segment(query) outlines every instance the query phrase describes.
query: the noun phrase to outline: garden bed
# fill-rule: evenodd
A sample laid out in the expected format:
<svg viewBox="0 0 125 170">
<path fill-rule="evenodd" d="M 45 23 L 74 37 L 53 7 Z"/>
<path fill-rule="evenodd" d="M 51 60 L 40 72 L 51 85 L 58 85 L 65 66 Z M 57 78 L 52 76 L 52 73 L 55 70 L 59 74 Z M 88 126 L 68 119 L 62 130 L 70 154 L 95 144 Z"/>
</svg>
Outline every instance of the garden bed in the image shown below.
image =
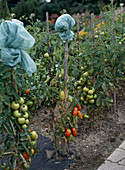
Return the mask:
<svg viewBox="0 0 125 170">
<path fill-rule="evenodd" d="M 78 133 L 76 138 L 75 141 L 70 143 L 70 150 L 75 152 L 74 153 L 71 157 L 72 160 L 73 158 L 73 162 L 68 169 L 73 170 L 81 169 L 84 170 L 96 170 L 105 160 L 122 142 L 125 138 L 125 114 L 124 116 L 125 108 L 125 100 L 124 83 L 123 81 L 122 86 L 123 86 L 121 90 L 119 90 L 117 98 L 117 112 L 115 115 L 112 110 L 113 109 L 107 110 L 103 113 L 104 117 L 99 118 L 99 119 L 95 124 L 95 128 L 93 129 L 91 125 L 91 120 L 84 120 L 86 119 L 79 120 L 78 125 Z M 31 122 L 31 127 L 34 129 L 43 136 L 49 137 L 52 138 L 53 132 L 50 132 L 51 127 L 50 129 L 51 124 L 49 123 L 49 119 L 50 113 L 49 108 L 39 109 L 35 116 Z M 84 112 L 84 110 L 81 111 Z"/>
</svg>

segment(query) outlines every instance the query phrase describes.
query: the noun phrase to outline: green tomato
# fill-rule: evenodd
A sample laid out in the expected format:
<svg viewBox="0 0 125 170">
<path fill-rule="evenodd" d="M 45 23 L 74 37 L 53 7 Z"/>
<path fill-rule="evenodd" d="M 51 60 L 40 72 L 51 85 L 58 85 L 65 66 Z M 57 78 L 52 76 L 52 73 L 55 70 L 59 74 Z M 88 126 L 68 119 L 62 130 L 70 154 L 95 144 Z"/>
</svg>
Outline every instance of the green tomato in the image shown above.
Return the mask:
<svg viewBox="0 0 125 170">
<path fill-rule="evenodd" d="M 23 104 L 22 106 L 21 104 L 21 110 L 24 112 L 26 112 L 28 109 L 27 105 Z"/>
<path fill-rule="evenodd" d="M 31 139 L 33 140 L 37 140 L 38 136 L 36 132 L 37 131 L 33 131 L 32 133 L 31 131 L 31 136 L 32 134 Z"/>
<path fill-rule="evenodd" d="M 33 146 L 36 145 L 36 141 L 33 141 L 31 142 Z"/>
<path fill-rule="evenodd" d="M 22 126 L 22 129 L 26 129 L 27 127 L 26 123 L 25 125 L 24 123 Z"/>
<path fill-rule="evenodd" d="M 26 119 L 25 122 L 27 124 L 29 124 L 29 119 Z"/>
<path fill-rule="evenodd" d="M 84 113 L 84 117 L 85 119 L 89 119 L 89 115 L 85 114 Z"/>
<path fill-rule="evenodd" d="M 89 99 L 93 99 L 93 95 L 87 95 L 88 100 Z"/>
<path fill-rule="evenodd" d="M 84 104 L 88 104 L 88 102 L 86 101 L 84 101 Z"/>
<path fill-rule="evenodd" d="M 56 54 L 54 51 L 52 55 L 55 56 Z"/>
<path fill-rule="evenodd" d="M 83 83 L 87 82 L 86 81 L 86 78 L 84 76 Z"/>
<path fill-rule="evenodd" d="M 24 100 L 21 96 L 19 102 L 20 104 L 24 104 Z"/>
<path fill-rule="evenodd" d="M 86 71 L 83 75 L 85 76 L 83 77 L 88 77 L 89 75 L 88 71 L 87 73 Z"/>
<path fill-rule="evenodd" d="M 69 95 L 68 97 L 68 101 L 71 102 L 73 101 L 73 97 Z"/>
<path fill-rule="evenodd" d="M 67 142 L 74 141 L 74 139 L 75 139 L 73 135 L 72 134 L 67 138 Z"/>
<path fill-rule="evenodd" d="M 81 86 L 78 86 L 77 89 L 80 90 L 81 88 Z"/>
<path fill-rule="evenodd" d="M 26 111 L 23 117 L 27 119 L 29 116 L 29 115 Z"/>
<path fill-rule="evenodd" d="M 30 165 L 26 163 L 26 164 L 23 165 L 25 169 L 29 169 L 30 167 Z"/>
<path fill-rule="evenodd" d="M 95 92 L 94 86 L 92 89 L 93 93 Z"/>
<path fill-rule="evenodd" d="M 25 122 L 25 118 L 20 118 L 19 116 L 18 121 L 19 124 L 24 124 Z"/>
<path fill-rule="evenodd" d="M 47 53 L 45 53 L 44 56 L 45 58 L 49 58 L 49 54 Z"/>
<path fill-rule="evenodd" d="M 60 91 L 60 99 L 63 100 L 65 99 L 65 92 L 64 91 Z"/>
<path fill-rule="evenodd" d="M 33 100 L 36 100 L 36 96 L 34 94 L 31 99 L 31 100 L 35 101 Z"/>
<path fill-rule="evenodd" d="M 19 103 L 12 102 L 11 107 L 13 110 L 18 110 L 20 105 L 19 104 Z"/>
<path fill-rule="evenodd" d="M 106 64 L 108 61 L 107 59 L 104 60 Z"/>
<path fill-rule="evenodd" d="M 92 98 L 96 99 L 97 98 L 97 94 L 94 94 L 94 97 Z"/>
<path fill-rule="evenodd" d="M 6 169 L 7 168 L 7 164 L 5 163 L 4 162 L 1 166 L 1 169 Z"/>
<path fill-rule="evenodd" d="M 80 78 L 80 81 L 83 82 L 83 78 Z"/>
<path fill-rule="evenodd" d="M 45 62 L 42 62 L 41 65 L 44 66 L 45 64 Z"/>
<path fill-rule="evenodd" d="M 82 102 L 83 100 L 84 102 L 84 97 L 83 96 L 80 98 Z"/>
<path fill-rule="evenodd" d="M 78 84 L 78 82 L 73 83 L 77 86 Z"/>
<path fill-rule="evenodd" d="M 88 93 L 89 95 L 93 95 L 94 91 L 93 93 L 93 90 L 89 90 Z"/>
<path fill-rule="evenodd" d="M 61 76 L 64 76 L 64 69 L 61 69 Z"/>
<path fill-rule="evenodd" d="M 81 70 L 82 71 L 85 69 L 82 65 Z"/>
<path fill-rule="evenodd" d="M 89 81 L 86 83 L 90 86 L 92 83 Z"/>
<path fill-rule="evenodd" d="M 83 92 L 83 96 L 87 96 L 87 93 L 85 92 Z"/>
<path fill-rule="evenodd" d="M 89 69 L 89 73 L 92 74 L 93 74 L 94 70 L 95 69 L 91 69 L 90 71 Z"/>
<path fill-rule="evenodd" d="M 110 102 L 113 103 L 113 99 L 111 99 Z"/>
<path fill-rule="evenodd" d="M 83 90 L 83 92 L 88 92 L 90 90 L 86 87 L 84 87 Z"/>
<path fill-rule="evenodd" d="M 32 101 L 28 101 L 26 104 L 28 105 L 26 106 L 32 106 L 33 104 L 33 102 Z"/>
<path fill-rule="evenodd" d="M 78 84 L 81 84 L 81 81 L 79 79 Z"/>
<path fill-rule="evenodd" d="M 89 100 L 89 103 L 93 104 L 95 101 L 96 100 L 93 99 Z"/>
<path fill-rule="evenodd" d="M 13 116 L 17 118 L 21 116 L 21 112 L 20 114 L 18 110 L 16 110 L 13 112 Z"/>
</svg>

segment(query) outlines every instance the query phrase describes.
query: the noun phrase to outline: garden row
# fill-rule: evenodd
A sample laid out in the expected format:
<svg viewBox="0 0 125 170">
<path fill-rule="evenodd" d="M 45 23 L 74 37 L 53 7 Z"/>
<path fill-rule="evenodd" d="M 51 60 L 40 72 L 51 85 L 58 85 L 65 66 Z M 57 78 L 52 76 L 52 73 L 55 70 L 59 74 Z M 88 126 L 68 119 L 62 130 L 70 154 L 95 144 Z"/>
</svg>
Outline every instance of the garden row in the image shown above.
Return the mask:
<svg viewBox="0 0 125 170">
<path fill-rule="evenodd" d="M 28 124 L 30 119 L 38 108 L 49 105 L 53 115 L 53 108 L 57 107 L 59 113 L 54 120 L 55 124 L 53 129 L 54 133 L 53 139 L 56 146 L 57 144 L 58 138 L 62 140 L 65 146 L 67 142 L 73 141 L 77 135 L 77 124 L 78 118 L 93 119 L 93 124 L 96 117 L 103 116 L 103 111 L 106 107 L 110 108 L 114 101 L 114 112 L 116 109 L 116 93 L 120 86 L 119 82 L 124 76 L 124 62 L 125 24 L 125 14 L 114 7 L 107 6 L 108 12 L 101 13 L 100 17 L 97 17 L 92 14 L 86 24 L 86 18 L 81 17 L 77 17 L 77 23 L 83 23 L 83 29 L 77 35 L 76 31 L 76 27 L 74 27 L 74 40 L 68 43 L 68 49 L 64 44 L 57 33 L 41 32 L 38 21 L 32 25 L 26 27 L 26 28 L 36 40 L 34 47 L 28 50 L 27 51 L 37 65 L 37 71 L 30 78 L 18 63 L 15 67 L 7 66 L 0 62 L 0 129 L 1 138 L 0 143 L 4 145 L 4 147 L 0 149 L 0 156 L 2 163 L 2 169 L 14 169 L 28 169 L 30 165 L 31 160 L 35 155 L 37 151 L 36 143 L 38 136 L 36 132 L 31 130 Z M 86 113 L 82 114 L 80 109 L 85 107 L 87 109 Z M 68 58 L 67 68 L 64 61 L 67 56 Z M 8 163 L 3 162 L 4 157 L 8 158 Z M 64 147 L 64 152 L 66 152 L 66 147 Z M 66 73 L 66 68 L 67 70 L 67 76 Z"/>
</svg>

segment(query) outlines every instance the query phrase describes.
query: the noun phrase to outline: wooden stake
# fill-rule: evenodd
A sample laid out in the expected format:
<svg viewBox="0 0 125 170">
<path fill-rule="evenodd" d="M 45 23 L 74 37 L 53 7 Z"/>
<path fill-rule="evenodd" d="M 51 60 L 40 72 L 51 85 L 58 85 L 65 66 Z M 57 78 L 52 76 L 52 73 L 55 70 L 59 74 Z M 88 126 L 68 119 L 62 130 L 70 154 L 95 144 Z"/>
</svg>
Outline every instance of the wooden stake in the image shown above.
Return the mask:
<svg viewBox="0 0 125 170">
<path fill-rule="evenodd" d="M 79 13 L 77 13 L 77 33 L 78 45 L 78 50 L 79 48 Z"/>
<path fill-rule="evenodd" d="M 92 12 L 91 17 L 91 22 L 92 36 L 92 49 L 94 49 L 95 36 L 94 27 L 94 14 Z M 93 86 L 95 86 L 95 74 L 93 77 Z M 94 52 L 92 55 L 93 60 L 94 62 Z M 94 69 L 94 66 L 93 67 Z"/>
<path fill-rule="evenodd" d="M 65 45 L 65 103 L 64 107 L 66 110 L 67 102 L 68 93 L 67 86 L 67 81 L 68 77 L 67 70 L 68 56 L 68 42 L 66 42 Z"/>
<path fill-rule="evenodd" d="M 50 46 L 49 33 L 49 27 L 48 16 L 48 12 L 46 12 L 46 22 L 47 34 L 47 38 L 48 52 L 48 53 L 50 57 Z M 51 78 L 51 61 L 49 59 L 49 75 Z"/>
<path fill-rule="evenodd" d="M 95 36 L 94 27 L 94 15 L 92 12 L 91 17 L 91 22 L 92 36 L 92 49 L 94 49 Z M 94 130 L 94 112 L 92 112 L 92 119 L 93 117 L 92 126 Z M 93 75 L 93 86 L 95 86 L 95 75 Z M 92 56 L 93 62 L 94 60 L 94 54 L 93 52 Z M 93 68 L 94 70 L 94 66 L 93 64 Z"/>
<path fill-rule="evenodd" d="M 116 112 L 116 90 L 114 90 L 113 97 L 113 102 L 114 100 L 113 107 L 114 115 Z M 114 32 L 112 30 L 112 40 L 113 44 L 114 44 L 114 40 L 115 40 L 114 36 Z M 116 69 L 114 67 L 113 72 L 115 78 L 116 76 Z M 114 25 L 114 16 L 112 16 L 112 25 Z M 113 6 L 112 7 L 113 9 Z M 113 45 L 113 46 L 114 46 L 114 45 Z"/>
<path fill-rule="evenodd" d="M 11 71 L 11 82 L 12 86 L 16 91 L 18 93 L 17 85 L 14 79 L 14 71 L 12 67 L 10 73 Z"/>
</svg>

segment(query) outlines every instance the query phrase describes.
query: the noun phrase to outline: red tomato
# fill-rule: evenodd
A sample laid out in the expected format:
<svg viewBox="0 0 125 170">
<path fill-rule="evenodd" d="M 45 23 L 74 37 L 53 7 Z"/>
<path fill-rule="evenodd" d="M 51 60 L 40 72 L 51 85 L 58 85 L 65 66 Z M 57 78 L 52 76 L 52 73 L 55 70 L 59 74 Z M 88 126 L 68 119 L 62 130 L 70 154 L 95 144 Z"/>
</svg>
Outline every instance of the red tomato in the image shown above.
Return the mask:
<svg viewBox="0 0 125 170">
<path fill-rule="evenodd" d="M 77 110 L 78 112 L 78 108 L 76 107 L 72 110 Z"/>
<path fill-rule="evenodd" d="M 65 135 L 68 139 L 69 138 L 71 134 L 71 130 L 69 129 L 67 129 L 65 133 Z"/>
<path fill-rule="evenodd" d="M 26 89 L 25 91 L 24 89 L 25 94 L 29 94 L 30 93 L 30 89 Z"/>
<path fill-rule="evenodd" d="M 77 110 L 73 110 L 73 116 L 76 116 L 78 111 Z"/>
<path fill-rule="evenodd" d="M 29 155 L 25 152 L 22 153 L 22 154 L 25 160 L 29 160 L 30 159 Z"/>
<path fill-rule="evenodd" d="M 75 138 L 77 135 L 77 133 L 76 128 L 72 128 L 72 134 Z"/>
<path fill-rule="evenodd" d="M 77 103 L 77 106 L 78 110 L 81 110 L 81 105 L 80 107 Z"/>
</svg>

